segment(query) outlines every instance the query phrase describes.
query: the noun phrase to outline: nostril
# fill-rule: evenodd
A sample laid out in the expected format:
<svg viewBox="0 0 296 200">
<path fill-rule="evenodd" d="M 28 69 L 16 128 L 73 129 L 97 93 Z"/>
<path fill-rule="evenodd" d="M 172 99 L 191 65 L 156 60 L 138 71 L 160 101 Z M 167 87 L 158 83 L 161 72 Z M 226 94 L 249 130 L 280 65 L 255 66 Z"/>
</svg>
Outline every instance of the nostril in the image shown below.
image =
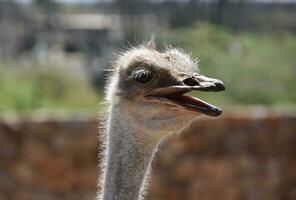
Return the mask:
<svg viewBox="0 0 296 200">
<path fill-rule="evenodd" d="M 183 80 L 183 83 L 188 86 L 194 86 L 199 85 L 199 82 L 197 81 L 193 78 L 187 78 Z"/>
</svg>

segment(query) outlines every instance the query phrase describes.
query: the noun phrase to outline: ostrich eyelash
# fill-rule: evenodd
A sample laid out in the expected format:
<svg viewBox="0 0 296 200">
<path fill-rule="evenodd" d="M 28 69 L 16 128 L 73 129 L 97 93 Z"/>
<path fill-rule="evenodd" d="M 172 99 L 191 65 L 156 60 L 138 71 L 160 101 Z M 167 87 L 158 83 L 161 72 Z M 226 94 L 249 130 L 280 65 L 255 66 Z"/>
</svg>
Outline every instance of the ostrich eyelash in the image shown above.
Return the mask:
<svg viewBox="0 0 296 200">
<path fill-rule="evenodd" d="M 131 75 L 132 79 L 136 80 L 143 83 L 149 82 L 152 78 L 153 76 L 152 72 L 146 69 L 136 69 L 138 70 L 134 70 Z"/>
</svg>

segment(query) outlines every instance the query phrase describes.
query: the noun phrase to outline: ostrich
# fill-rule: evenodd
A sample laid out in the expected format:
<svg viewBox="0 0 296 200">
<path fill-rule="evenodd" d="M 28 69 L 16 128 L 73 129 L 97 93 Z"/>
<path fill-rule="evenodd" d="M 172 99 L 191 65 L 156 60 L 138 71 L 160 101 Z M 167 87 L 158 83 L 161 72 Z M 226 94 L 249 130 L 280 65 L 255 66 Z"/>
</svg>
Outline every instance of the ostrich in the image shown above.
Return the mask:
<svg viewBox="0 0 296 200">
<path fill-rule="evenodd" d="M 148 44 L 122 52 L 114 63 L 112 69 L 106 89 L 106 100 L 108 104 L 108 117 L 106 124 L 105 144 L 106 148 L 104 155 L 102 181 L 101 180 L 102 189 L 97 198 L 99 200 L 137 200 L 142 199 L 145 191 L 145 187 L 150 171 L 150 166 L 157 148 L 161 141 L 166 139 L 173 134 L 178 134 L 198 116 L 202 114 L 210 116 L 218 116 L 223 112 L 218 108 L 202 100 L 189 96 L 184 95 L 192 90 L 203 91 L 223 91 L 225 88 L 223 82 L 219 80 L 205 77 L 197 72 L 199 64 L 182 51 L 171 47 L 162 52 L 156 51 L 154 42 L 150 41 Z"/>
</svg>

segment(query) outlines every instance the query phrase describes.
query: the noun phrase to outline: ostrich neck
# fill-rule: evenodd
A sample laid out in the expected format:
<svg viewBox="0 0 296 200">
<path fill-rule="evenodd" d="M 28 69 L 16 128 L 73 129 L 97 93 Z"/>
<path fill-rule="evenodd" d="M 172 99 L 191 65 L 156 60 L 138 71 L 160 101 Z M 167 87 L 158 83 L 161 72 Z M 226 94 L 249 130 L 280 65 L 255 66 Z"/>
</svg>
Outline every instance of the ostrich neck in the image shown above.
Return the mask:
<svg viewBox="0 0 296 200">
<path fill-rule="evenodd" d="M 140 129 L 134 127 L 128 117 L 116 117 L 120 114 L 112 110 L 109 120 L 109 126 L 107 130 L 107 152 L 103 193 L 103 200 L 137 200 L 142 198 L 141 191 L 145 181 L 145 177 L 149 170 L 151 160 L 153 156 L 157 142 L 149 138 L 143 138 L 145 134 L 143 134 Z"/>
</svg>

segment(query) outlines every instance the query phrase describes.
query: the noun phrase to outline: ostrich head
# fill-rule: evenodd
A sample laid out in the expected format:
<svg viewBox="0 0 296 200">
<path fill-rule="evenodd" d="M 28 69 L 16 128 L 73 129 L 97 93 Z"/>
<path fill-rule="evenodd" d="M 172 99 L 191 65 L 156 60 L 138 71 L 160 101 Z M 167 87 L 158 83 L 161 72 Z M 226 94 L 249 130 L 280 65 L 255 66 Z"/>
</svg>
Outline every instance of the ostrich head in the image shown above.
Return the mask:
<svg viewBox="0 0 296 200">
<path fill-rule="evenodd" d="M 114 64 L 113 75 L 107 90 L 107 101 L 120 112 L 120 116 L 133 121 L 133 126 L 149 133 L 153 132 L 154 136 L 164 137 L 183 128 L 188 124 L 196 117 L 202 114 L 210 116 L 219 116 L 222 111 L 218 108 L 202 100 L 186 95 L 186 93 L 193 91 L 198 91 L 202 92 L 211 91 L 216 92 L 225 90 L 223 82 L 216 79 L 206 77 L 200 74 L 198 70 L 198 62 L 192 59 L 180 49 L 169 48 L 162 52 L 157 51 L 151 44 L 148 47 L 144 46 L 138 48 L 134 48 L 122 53 Z"/>
</svg>

